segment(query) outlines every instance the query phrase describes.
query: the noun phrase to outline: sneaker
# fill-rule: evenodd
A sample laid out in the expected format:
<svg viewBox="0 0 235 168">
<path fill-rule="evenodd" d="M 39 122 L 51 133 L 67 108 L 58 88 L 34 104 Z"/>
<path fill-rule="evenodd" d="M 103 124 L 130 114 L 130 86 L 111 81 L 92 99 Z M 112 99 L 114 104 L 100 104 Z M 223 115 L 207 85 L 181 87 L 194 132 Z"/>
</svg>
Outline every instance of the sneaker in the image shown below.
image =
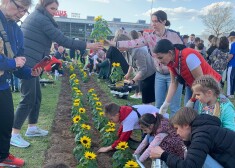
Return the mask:
<svg viewBox="0 0 235 168">
<path fill-rule="evenodd" d="M 142 95 L 138 95 L 137 97 L 138 99 L 142 99 Z"/>
<path fill-rule="evenodd" d="M 19 158 L 17 158 L 11 154 L 9 154 L 9 155 L 4 161 L 0 163 L 0 166 L 15 167 L 22 167 L 24 164 L 24 160 Z"/>
<path fill-rule="evenodd" d="M 134 99 L 138 99 L 139 98 L 138 95 L 134 94 L 135 95 L 129 96 Z"/>
<path fill-rule="evenodd" d="M 38 127 L 34 128 L 36 129 L 30 129 L 28 128 L 26 132 L 25 136 L 29 137 L 44 136 L 48 135 L 48 131 L 41 129 Z"/>
<path fill-rule="evenodd" d="M 30 144 L 30 143 L 26 141 L 22 138 L 20 134 L 19 134 L 15 136 L 13 136 L 11 137 L 10 144 L 17 147 L 24 148 L 28 147 Z"/>
</svg>

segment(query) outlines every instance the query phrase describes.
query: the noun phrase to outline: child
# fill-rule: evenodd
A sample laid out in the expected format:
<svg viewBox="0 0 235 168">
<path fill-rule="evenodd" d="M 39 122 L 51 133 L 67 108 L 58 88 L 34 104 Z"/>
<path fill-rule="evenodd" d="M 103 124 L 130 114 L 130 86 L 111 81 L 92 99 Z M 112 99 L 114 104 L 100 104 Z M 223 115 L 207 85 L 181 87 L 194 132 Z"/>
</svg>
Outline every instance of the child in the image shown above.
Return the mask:
<svg viewBox="0 0 235 168">
<path fill-rule="evenodd" d="M 217 117 L 221 119 L 222 127 L 230 129 L 234 131 L 235 131 L 235 120 L 234 122 L 235 116 L 235 110 L 234 106 L 229 99 L 224 96 L 224 95 L 220 94 L 220 89 L 218 84 L 213 77 L 212 77 L 208 75 L 204 75 L 196 79 L 192 85 L 192 89 L 193 93 L 200 102 L 199 107 L 199 113 L 212 115 Z"/>
<path fill-rule="evenodd" d="M 139 158 L 140 161 L 143 162 L 149 157 L 151 147 L 158 146 L 162 147 L 165 150 L 170 153 L 172 153 L 182 158 L 183 158 L 184 154 L 184 151 L 183 146 L 184 146 L 183 142 L 180 138 L 176 133 L 174 129 L 169 123 L 168 119 L 162 118 L 164 117 L 160 114 L 156 114 L 156 115 L 147 113 L 147 114 L 142 115 L 139 121 L 140 127 L 142 129 L 143 133 L 147 134 L 144 139 L 138 147 L 134 153 L 134 155 L 138 155 L 145 149 L 146 149 L 142 155 Z M 149 145 L 147 149 L 145 148 Z"/>
<path fill-rule="evenodd" d="M 158 112 L 158 110 L 155 106 L 149 105 L 134 105 L 133 107 L 127 106 L 120 106 L 114 103 L 110 103 L 110 104 L 105 105 L 105 116 L 110 120 L 115 123 L 120 123 L 120 126 L 118 131 L 118 135 L 119 139 L 115 141 L 112 145 L 107 147 L 103 147 L 98 150 L 98 153 L 107 152 L 111 150 L 115 149 L 119 142 L 124 141 L 128 141 L 129 137 L 130 139 L 131 134 L 134 129 L 140 129 L 139 122 L 138 124 L 139 119 L 143 114 L 150 113 L 154 113 Z"/>
<path fill-rule="evenodd" d="M 210 166 L 214 168 L 216 165 L 220 164 L 224 167 L 229 168 L 234 168 L 235 162 L 235 143 L 234 139 L 235 135 L 235 132 L 225 128 L 220 128 L 221 122 L 217 117 L 205 114 L 199 115 L 194 109 L 187 107 L 183 107 L 172 117 L 171 122 L 174 126 L 176 128 L 177 132 L 184 141 L 188 141 L 188 148 L 186 157 L 183 160 L 174 154 L 166 152 L 162 148 L 158 146 L 151 149 L 150 154 L 150 158 L 161 158 L 161 160 L 165 161 L 168 167 L 180 168 L 185 167 L 190 167 L 201 168 L 203 165 L 208 164 L 208 160 L 209 154 L 211 157 L 210 162 Z"/>
</svg>

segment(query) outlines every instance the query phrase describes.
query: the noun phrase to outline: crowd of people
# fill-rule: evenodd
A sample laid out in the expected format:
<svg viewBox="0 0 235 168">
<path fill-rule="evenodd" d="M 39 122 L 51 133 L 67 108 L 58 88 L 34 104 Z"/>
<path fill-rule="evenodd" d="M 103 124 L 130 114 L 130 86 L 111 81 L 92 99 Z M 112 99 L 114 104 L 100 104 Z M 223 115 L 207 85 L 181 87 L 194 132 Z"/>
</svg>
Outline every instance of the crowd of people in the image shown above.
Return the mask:
<svg viewBox="0 0 235 168">
<path fill-rule="evenodd" d="M 217 37 L 211 34 L 208 38 L 210 45 L 207 49 L 202 40 L 193 34 L 182 36 L 177 32 L 168 28 L 170 23 L 165 12 L 161 10 L 154 12 L 151 16 L 152 31 L 150 32 L 132 30 L 128 32 L 123 28 L 117 30 L 113 40 L 106 40 L 106 50 L 102 43 L 89 43 L 73 38 L 66 37 L 59 29 L 53 18 L 60 3 L 56 0 L 39 0 L 35 9 L 24 21 L 20 28 L 16 23 L 28 12 L 28 8 L 32 5 L 32 0 L 2 0 L 0 7 L 0 102 L 0 166 L 16 166 L 20 167 L 24 165 L 24 160 L 16 157 L 9 153 L 10 145 L 22 148 L 30 147 L 30 143 L 21 136 L 21 128 L 28 117 L 28 126 L 25 137 L 48 136 L 48 131 L 37 127 L 42 97 L 39 77 L 43 70 L 51 74 L 57 71 L 62 74 L 62 61 L 66 61 L 65 48 L 70 48 L 70 57 L 77 60 L 80 55 L 80 61 L 85 64 L 83 69 L 87 69 L 90 75 L 94 72 L 98 74 L 98 78 L 108 80 L 111 73 L 112 63 L 119 62 L 125 75 L 125 82 L 138 88 L 132 98 L 141 98 L 143 105 L 123 106 L 113 103 L 105 104 L 105 116 L 115 123 L 121 123 L 118 132 L 118 138 L 111 146 L 99 148 L 98 153 L 113 151 L 120 141 L 129 141 L 133 130 L 141 128 L 143 135 L 142 141 L 133 154 L 142 162 L 149 158 L 160 158 L 168 167 L 205 167 L 213 165 L 218 165 L 229 168 L 233 167 L 235 163 L 235 143 L 234 139 L 235 133 L 235 109 L 230 99 L 234 99 L 235 83 L 235 31 L 231 32 L 228 36 Z M 43 68 L 39 67 L 35 69 L 34 66 L 49 54 L 53 53 L 51 64 Z M 21 90 L 22 98 L 17 107 L 15 115 L 11 91 L 17 92 Z M 184 107 L 181 108 L 181 103 L 184 88 Z M 57 45 L 54 51 L 50 51 L 54 41 Z M 20 84 L 12 83 L 20 78 Z M 225 83 L 227 91 L 223 92 Z M 92 51 L 88 54 L 85 49 Z M 8 79 L 12 81 L 10 86 Z"/>
</svg>

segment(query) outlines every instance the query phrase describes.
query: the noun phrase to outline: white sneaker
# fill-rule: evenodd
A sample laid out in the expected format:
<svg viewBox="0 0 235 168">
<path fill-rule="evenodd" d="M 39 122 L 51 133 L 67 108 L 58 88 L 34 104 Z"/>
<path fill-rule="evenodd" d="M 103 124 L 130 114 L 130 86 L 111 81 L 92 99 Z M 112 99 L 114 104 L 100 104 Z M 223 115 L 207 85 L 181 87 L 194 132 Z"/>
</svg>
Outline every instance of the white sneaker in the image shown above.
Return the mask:
<svg viewBox="0 0 235 168">
<path fill-rule="evenodd" d="M 138 99 L 142 99 L 142 95 L 138 95 L 137 97 Z"/>
<path fill-rule="evenodd" d="M 130 97 L 134 99 L 138 99 L 138 95 L 135 94 L 131 96 Z"/>
<path fill-rule="evenodd" d="M 28 147 L 30 144 L 30 143 L 26 141 L 22 138 L 20 134 L 14 136 L 12 136 L 10 142 L 10 144 L 17 147 L 24 148 Z"/>
<path fill-rule="evenodd" d="M 48 135 L 48 131 L 41 129 L 38 127 L 34 128 L 36 129 L 30 129 L 28 128 L 25 134 L 25 136 L 29 137 L 44 136 Z"/>
</svg>

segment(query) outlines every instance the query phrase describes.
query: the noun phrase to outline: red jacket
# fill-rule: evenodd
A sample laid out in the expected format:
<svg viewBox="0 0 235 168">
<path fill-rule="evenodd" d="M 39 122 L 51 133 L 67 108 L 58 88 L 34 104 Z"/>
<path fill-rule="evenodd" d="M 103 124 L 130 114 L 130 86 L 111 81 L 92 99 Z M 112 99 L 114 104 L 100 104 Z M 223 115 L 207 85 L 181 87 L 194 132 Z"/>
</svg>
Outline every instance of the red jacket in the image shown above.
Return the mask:
<svg viewBox="0 0 235 168">
<path fill-rule="evenodd" d="M 201 61 L 201 65 L 200 65 L 202 69 L 204 75 L 210 75 L 214 77 L 218 82 L 222 79 L 221 75 L 216 72 L 206 61 L 200 53 L 193 49 L 189 48 L 186 48 L 182 50 L 181 55 L 181 70 L 180 70 L 181 75 L 185 81 L 187 85 L 191 87 L 193 82 L 195 80 L 188 67 L 186 61 L 187 57 L 191 54 L 195 54 L 199 59 Z M 174 75 L 177 76 L 177 73 L 175 69 L 176 68 L 178 69 L 179 54 L 179 50 L 177 49 L 175 49 L 175 58 L 174 62 L 171 62 L 167 65 L 171 72 L 173 72 Z"/>
<path fill-rule="evenodd" d="M 46 72 L 50 72 L 52 68 L 51 65 L 58 63 L 60 64 L 60 69 L 62 66 L 62 62 L 61 61 L 57 59 L 53 56 L 50 62 L 50 64 L 48 64 L 48 65 L 44 67 L 44 69 Z"/>
<path fill-rule="evenodd" d="M 118 135 L 119 139 L 115 141 L 112 145 L 113 150 L 118 144 L 118 143 L 122 141 L 123 142 L 129 141 L 127 140 L 129 139 L 132 132 L 132 131 L 123 132 L 123 125 L 120 125 L 118 132 Z M 120 123 L 132 112 L 132 108 L 128 106 L 121 106 L 119 113 L 120 115 L 119 121 Z"/>
</svg>

